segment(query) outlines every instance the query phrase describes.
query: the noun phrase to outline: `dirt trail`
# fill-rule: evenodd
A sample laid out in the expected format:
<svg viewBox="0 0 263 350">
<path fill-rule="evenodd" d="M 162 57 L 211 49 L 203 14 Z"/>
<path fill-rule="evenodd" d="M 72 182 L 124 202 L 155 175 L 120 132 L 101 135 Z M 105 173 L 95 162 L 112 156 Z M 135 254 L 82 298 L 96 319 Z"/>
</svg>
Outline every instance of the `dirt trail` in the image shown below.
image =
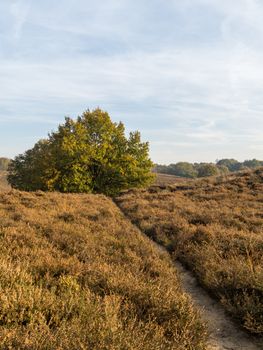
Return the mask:
<svg viewBox="0 0 263 350">
<path fill-rule="evenodd" d="M 209 333 L 208 346 L 207 350 L 263 350 L 263 340 L 249 335 L 240 329 L 225 312 L 222 306 L 214 299 L 198 284 L 197 280 L 191 271 L 187 270 L 179 261 L 173 261 L 181 281 L 183 290 L 190 296 L 194 304 L 201 312 L 202 319 L 207 323 L 208 331 Z M 159 244 L 149 239 L 161 252 L 167 252 L 165 248 Z"/>
<path fill-rule="evenodd" d="M 181 279 L 183 288 L 191 297 L 195 305 L 201 309 L 203 318 L 207 323 L 210 336 L 209 339 L 209 350 L 263 350 L 263 342 L 248 335 L 237 327 L 229 317 L 225 313 L 223 309 L 218 302 L 211 298 L 203 288 L 199 286 L 195 278 L 192 273 L 185 269 L 181 263 L 175 261 L 175 265 Z"/>
<path fill-rule="evenodd" d="M 192 273 L 183 266 L 179 261 L 175 261 L 174 264 L 180 277 L 183 289 L 191 298 L 196 306 L 202 312 L 202 318 L 207 324 L 209 335 L 208 346 L 207 350 L 263 350 L 263 340 L 249 335 L 239 328 L 224 311 L 223 307 L 214 299 L 198 284 L 197 280 Z M 152 240 L 141 231 L 142 234 L 161 251 L 169 254 L 165 248 Z M 116 203 L 119 208 L 125 217 L 129 219 L 122 210 L 120 206 Z M 139 230 L 141 229 L 137 226 Z"/>
</svg>

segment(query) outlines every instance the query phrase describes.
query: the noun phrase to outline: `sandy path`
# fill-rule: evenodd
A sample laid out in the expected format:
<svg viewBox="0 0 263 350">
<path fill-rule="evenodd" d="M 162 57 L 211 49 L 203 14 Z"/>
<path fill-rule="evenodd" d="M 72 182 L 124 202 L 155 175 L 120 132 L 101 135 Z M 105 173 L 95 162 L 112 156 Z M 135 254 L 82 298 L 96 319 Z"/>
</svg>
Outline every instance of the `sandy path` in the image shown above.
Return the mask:
<svg viewBox="0 0 263 350">
<path fill-rule="evenodd" d="M 210 336 L 209 339 L 209 350 L 263 350 L 263 342 L 251 337 L 237 327 L 225 313 L 223 309 L 218 302 L 211 298 L 205 290 L 197 284 L 196 280 L 192 273 L 185 269 L 181 263 L 175 261 L 175 265 L 181 279 L 183 288 L 191 297 L 195 305 L 199 307 L 202 311 L 202 317 L 207 323 Z"/>
<path fill-rule="evenodd" d="M 263 338 L 259 339 L 249 335 L 243 331 L 233 322 L 229 316 L 225 314 L 223 307 L 214 299 L 198 284 L 196 279 L 193 274 L 182 265 L 179 261 L 175 261 L 174 264 L 181 280 L 183 290 L 191 297 L 195 306 L 201 310 L 203 320 L 207 323 L 209 335 L 208 346 L 207 350 L 263 350 Z M 142 232 L 141 233 L 151 241 L 157 249 L 167 254 L 169 254 L 165 248 L 148 237 Z M 123 215 L 129 220 L 129 218 L 123 211 Z M 121 207 L 118 208 L 122 211 Z M 139 230 L 141 229 L 137 226 Z"/>
</svg>

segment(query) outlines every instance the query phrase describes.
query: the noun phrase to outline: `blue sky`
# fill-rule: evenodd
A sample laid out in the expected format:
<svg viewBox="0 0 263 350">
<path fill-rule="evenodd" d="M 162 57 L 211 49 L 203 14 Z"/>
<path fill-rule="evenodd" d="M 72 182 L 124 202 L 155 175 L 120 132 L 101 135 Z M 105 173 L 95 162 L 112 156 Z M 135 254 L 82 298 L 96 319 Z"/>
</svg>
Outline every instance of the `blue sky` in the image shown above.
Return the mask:
<svg viewBox="0 0 263 350">
<path fill-rule="evenodd" d="M 126 126 L 127 131 L 140 130 L 144 140 L 149 140 L 152 160 L 161 164 L 181 161 L 214 161 L 219 158 L 232 157 L 241 160 L 255 158 L 263 159 L 263 2 L 255 0 L 109 0 L 100 1 L 80 0 L 62 0 L 57 2 L 49 0 L 0 0 L 0 156 L 13 156 L 33 146 L 38 139 L 44 137 L 68 116 L 75 117 L 88 108 L 92 109 L 98 106 L 108 111 L 114 121 L 122 120 Z"/>
</svg>

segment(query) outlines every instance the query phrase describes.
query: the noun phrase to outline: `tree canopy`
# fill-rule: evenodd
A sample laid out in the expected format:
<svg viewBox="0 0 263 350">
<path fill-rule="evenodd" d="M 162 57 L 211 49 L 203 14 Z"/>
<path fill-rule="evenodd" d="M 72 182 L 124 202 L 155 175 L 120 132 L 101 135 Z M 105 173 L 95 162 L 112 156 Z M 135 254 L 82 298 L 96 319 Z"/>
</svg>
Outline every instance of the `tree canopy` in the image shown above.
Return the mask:
<svg viewBox="0 0 263 350">
<path fill-rule="evenodd" d="M 217 166 L 223 166 L 227 167 L 229 171 L 233 172 L 241 170 L 244 166 L 244 164 L 234 159 L 222 159 L 218 161 L 217 162 Z"/>
<path fill-rule="evenodd" d="M 260 161 L 256 159 L 251 159 L 253 160 L 245 160 L 243 164 L 245 166 L 243 167 L 253 168 L 251 169 L 256 168 L 262 166 L 263 166 L 263 161 Z"/>
<path fill-rule="evenodd" d="M 190 178 L 194 178 L 197 176 L 197 172 L 193 164 L 186 162 L 179 162 L 175 164 L 170 164 L 171 171 L 175 173 L 177 176 Z"/>
<path fill-rule="evenodd" d="M 151 172 L 153 164 L 149 157 L 149 144 L 141 141 L 140 133 L 136 131 L 130 133 L 128 139 L 125 135 L 125 129 L 122 122 L 116 123 L 112 122 L 108 113 L 98 108 L 92 111 L 88 110 L 75 120 L 67 117 L 64 124 L 58 126 L 58 130 L 51 133 L 47 139 L 38 141 L 33 148 L 18 156 L 10 162 L 8 180 L 12 187 L 22 190 L 31 191 L 35 190 L 69 192 L 84 192 L 103 193 L 109 195 L 113 195 L 124 189 L 145 186 L 153 180 L 154 176 Z"/>
<path fill-rule="evenodd" d="M 198 177 L 203 177 L 214 176 L 219 174 L 219 170 L 215 164 L 209 163 L 201 163 L 198 167 L 197 169 L 198 173 Z"/>
</svg>

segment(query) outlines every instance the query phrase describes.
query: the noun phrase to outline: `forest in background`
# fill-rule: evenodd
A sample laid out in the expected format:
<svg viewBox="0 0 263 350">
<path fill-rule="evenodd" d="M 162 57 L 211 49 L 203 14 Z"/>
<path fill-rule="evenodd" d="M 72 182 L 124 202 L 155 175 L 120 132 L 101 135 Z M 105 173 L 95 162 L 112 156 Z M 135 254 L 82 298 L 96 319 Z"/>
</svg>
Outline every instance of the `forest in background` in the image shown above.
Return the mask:
<svg viewBox="0 0 263 350">
<path fill-rule="evenodd" d="M 165 165 L 155 164 L 153 170 L 155 173 L 159 173 L 173 175 L 181 177 L 189 178 L 204 177 L 229 174 L 228 173 L 257 168 L 263 166 L 263 161 L 255 159 L 249 160 L 245 160 L 244 162 L 240 162 L 234 159 L 223 159 L 215 161 L 217 163 L 208 163 L 204 162 L 198 163 L 183 162 L 179 162 L 174 164 Z"/>
<path fill-rule="evenodd" d="M 155 173 L 166 174 L 189 178 L 202 177 L 226 174 L 243 170 L 254 169 L 263 166 L 263 161 L 255 159 L 249 160 L 245 160 L 244 162 L 240 162 L 234 159 L 223 159 L 215 161 L 217 163 L 209 163 L 203 162 L 199 163 L 179 162 L 174 164 L 172 163 L 168 165 L 155 164 L 153 171 Z M 6 157 L 0 157 L 0 170 L 7 171 L 10 159 Z"/>
</svg>

